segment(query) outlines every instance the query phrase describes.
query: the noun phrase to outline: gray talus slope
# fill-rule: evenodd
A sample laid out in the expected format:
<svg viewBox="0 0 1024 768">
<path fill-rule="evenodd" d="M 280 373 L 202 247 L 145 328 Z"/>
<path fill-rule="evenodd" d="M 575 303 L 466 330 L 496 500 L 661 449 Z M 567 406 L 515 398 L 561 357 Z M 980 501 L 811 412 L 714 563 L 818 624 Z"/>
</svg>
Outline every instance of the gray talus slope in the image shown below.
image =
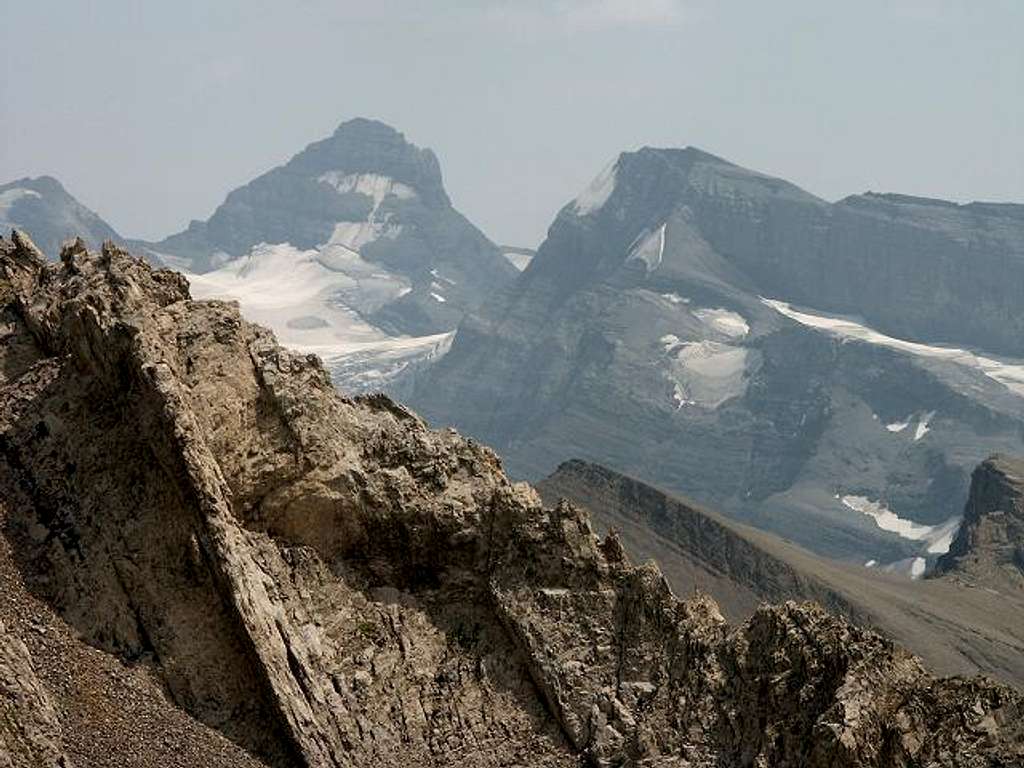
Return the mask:
<svg viewBox="0 0 1024 768">
<path fill-rule="evenodd" d="M 408 401 L 434 423 L 451 424 L 498 447 L 514 475 L 539 479 L 571 456 L 593 460 L 686 494 L 826 554 L 857 561 L 910 564 L 916 556 L 934 562 L 961 512 L 972 468 L 991 452 L 1024 453 L 1024 370 L 1021 361 L 931 342 L 990 342 L 994 349 L 1016 350 L 1002 321 L 1016 315 L 1024 226 L 1015 206 L 956 206 L 889 196 L 871 196 L 830 205 L 783 181 L 742 169 L 700 151 L 647 149 L 625 154 L 555 218 L 547 239 L 512 290 L 462 322 L 450 352 L 419 381 Z M 887 530 L 876 523 L 888 510 L 914 527 Z M 981 275 L 963 277 L 962 259 Z M 885 293 L 876 286 L 876 272 L 889 282 Z M 978 280 L 1004 283 L 997 291 Z"/>
<path fill-rule="evenodd" d="M 178 705 L 273 765 L 341 766 L 460 765 L 828 766 L 1009 765 L 1022 756 L 1019 694 L 983 680 L 932 678 L 914 657 L 881 637 L 810 605 L 765 606 L 731 629 L 710 599 L 676 600 L 657 568 L 630 566 L 616 537 L 597 538 L 583 512 L 567 503 L 546 509 L 529 486 L 510 484 L 493 453 L 449 431 L 432 432 L 413 414 L 383 397 L 349 399 L 337 395 L 318 360 L 282 351 L 269 332 L 243 321 L 230 303 L 191 301 L 181 275 L 152 269 L 113 246 L 92 254 L 79 244 L 65 251 L 59 265 L 46 266 L 23 237 L 0 243 L 0 289 L 4 326 L 0 355 L 0 486 L 19 572 L 8 576 L 53 606 L 80 637 L 156 676 Z"/>
<path fill-rule="evenodd" d="M 80 236 L 91 247 L 97 247 L 106 240 L 121 242 L 122 238 L 102 219 L 67 192 L 58 180 L 48 176 L 43 176 L 36 178 L 24 178 L 0 185 L 0 232 L 8 232 L 15 227 L 28 233 L 48 257 L 56 258 L 64 241 Z"/>
<path fill-rule="evenodd" d="M 763 602 L 796 599 L 813 600 L 894 637 L 923 658 L 935 671 L 946 674 L 988 673 L 1024 688 L 1024 591 L 1019 583 L 994 589 L 990 582 L 950 575 L 913 581 L 868 569 L 847 566 L 823 559 L 771 534 L 736 523 L 683 499 L 597 465 L 571 460 L 537 486 L 549 504 L 564 497 L 588 509 L 599 531 L 617 530 L 630 554 L 640 559 L 655 559 L 678 594 L 685 595 L 698 590 L 711 594 L 731 620 L 742 621 Z M 1003 519 L 996 506 L 972 502 L 978 520 Z M 982 542 L 972 549 L 974 560 L 984 559 L 991 546 Z M 982 494 L 983 473 L 980 469 L 971 491 L 972 500 Z"/>
</svg>

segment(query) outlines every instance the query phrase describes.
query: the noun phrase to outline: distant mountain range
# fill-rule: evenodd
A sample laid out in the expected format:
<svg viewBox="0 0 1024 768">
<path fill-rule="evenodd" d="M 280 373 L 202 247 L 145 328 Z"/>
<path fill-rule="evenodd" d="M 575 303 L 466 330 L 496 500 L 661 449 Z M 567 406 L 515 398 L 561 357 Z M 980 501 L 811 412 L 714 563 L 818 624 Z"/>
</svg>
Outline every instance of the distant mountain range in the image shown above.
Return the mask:
<svg viewBox="0 0 1024 768">
<path fill-rule="evenodd" d="M 680 492 L 828 555 L 919 575 L 951 544 L 974 465 L 993 451 L 1024 452 L 1024 257 L 1024 206 L 980 204 L 961 205 L 896 195 L 861 194 L 832 205 L 783 180 L 746 170 L 697 149 L 646 149 L 623 154 L 558 214 L 542 246 L 513 288 L 463 321 L 449 353 L 419 380 L 409 402 L 436 424 L 452 424 L 498 449 L 514 475 L 537 480 L 571 457 L 595 461 Z"/>
<path fill-rule="evenodd" d="M 830 204 L 783 180 L 748 170 L 696 149 L 645 149 L 621 155 L 558 214 L 541 249 L 496 245 L 451 206 L 436 157 L 383 123 L 357 118 L 229 195 L 208 220 L 155 243 L 132 242 L 149 259 L 186 272 L 195 297 L 237 299 L 246 315 L 271 327 L 286 346 L 323 357 L 342 391 L 386 391 L 408 401 L 437 424 L 452 424 L 496 448 L 519 477 L 540 479 L 571 457 L 598 462 L 690 497 L 826 555 L 916 576 L 934 565 L 956 536 L 973 466 L 993 452 L 1024 454 L 1024 219 L 1024 205 L 962 204 L 896 195 L 864 194 Z M 52 258 L 64 238 L 80 233 L 91 244 L 121 236 L 47 177 L 0 186 L 0 225 L 27 229 Z"/>
<path fill-rule="evenodd" d="M 331 136 L 308 146 L 289 161 L 231 192 L 207 222 L 193 221 L 186 230 L 155 243 L 131 241 L 133 248 L 153 261 L 186 272 L 196 297 L 237 299 L 248 316 L 273 328 L 282 341 L 295 349 L 321 355 L 338 384 L 350 391 L 388 390 L 400 394 L 421 367 L 447 350 L 454 330 L 465 312 L 510 285 L 522 267 L 523 249 L 512 249 L 510 258 L 453 208 L 443 185 L 439 163 L 432 151 L 411 145 L 401 133 L 378 121 L 355 119 L 342 124 Z M 64 191 L 54 179 L 17 181 L 0 189 L 0 225 L 28 230 L 48 255 L 55 257 L 62 241 L 80 233 L 93 248 L 105 239 L 122 240 L 113 230 Z"/>
</svg>

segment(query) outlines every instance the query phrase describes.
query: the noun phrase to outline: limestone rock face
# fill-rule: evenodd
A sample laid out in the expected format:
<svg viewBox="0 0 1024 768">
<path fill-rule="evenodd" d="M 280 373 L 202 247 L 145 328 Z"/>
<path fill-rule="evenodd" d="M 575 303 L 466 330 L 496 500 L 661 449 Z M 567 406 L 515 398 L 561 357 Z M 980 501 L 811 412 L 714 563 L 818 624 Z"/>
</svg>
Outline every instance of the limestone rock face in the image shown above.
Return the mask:
<svg viewBox="0 0 1024 768">
<path fill-rule="evenodd" d="M 1018 590 L 1024 588 L 1024 460 L 1006 456 L 993 456 L 978 467 L 974 472 L 963 524 L 946 555 L 939 560 L 937 571 L 1005 589 Z"/>
<path fill-rule="evenodd" d="M 416 415 L 384 397 L 345 398 L 336 393 L 319 360 L 283 351 L 269 332 L 242 320 L 233 304 L 192 301 L 182 276 L 152 268 L 108 243 L 98 254 L 77 243 L 64 250 L 60 264 L 46 265 L 23 236 L 0 244 L 3 333 L 0 360 L 0 488 L 22 579 L 88 642 L 160 677 L 174 703 L 271 765 L 320 767 L 436 765 L 491 766 L 796 766 L 1009 765 L 1022 758 L 1020 695 L 984 680 L 936 679 L 895 644 L 810 604 L 763 606 L 748 622 L 731 629 L 708 598 L 679 601 L 654 566 L 632 566 L 616 537 L 598 538 L 583 511 L 566 503 L 546 509 L 533 489 L 509 482 L 493 452 L 450 431 L 431 432 Z"/>
</svg>

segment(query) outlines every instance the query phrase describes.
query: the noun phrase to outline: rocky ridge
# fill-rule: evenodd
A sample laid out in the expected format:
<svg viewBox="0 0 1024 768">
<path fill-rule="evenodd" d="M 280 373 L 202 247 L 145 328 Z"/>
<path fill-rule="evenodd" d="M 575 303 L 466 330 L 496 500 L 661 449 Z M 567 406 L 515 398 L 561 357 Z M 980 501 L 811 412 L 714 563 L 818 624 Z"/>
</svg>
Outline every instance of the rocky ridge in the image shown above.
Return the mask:
<svg viewBox="0 0 1024 768">
<path fill-rule="evenodd" d="M 545 501 L 565 498 L 587 510 L 598 533 L 615 530 L 632 559 L 656 561 L 678 596 L 703 592 L 712 596 L 730 622 L 745 622 L 764 601 L 812 600 L 862 626 L 872 627 L 919 655 L 931 671 L 943 674 L 985 674 L 1024 688 L 1024 591 L 1018 581 L 993 579 L 998 570 L 944 573 L 941 558 L 935 572 L 915 581 L 873 567 L 843 563 L 819 557 L 783 538 L 736 522 L 680 496 L 595 464 L 572 460 L 536 486 Z M 987 562 L 1005 555 L 1007 539 L 1005 535 L 971 537 L 967 562 Z M 995 522 L 1004 518 L 981 490 L 985 464 L 976 473 L 966 518 L 993 516 Z"/>
<path fill-rule="evenodd" d="M 963 523 L 948 552 L 937 563 L 936 572 L 1006 590 L 1021 590 L 1024 586 L 1024 460 L 1007 456 L 993 456 L 980 465 L 974 472 Z"/>
<path fill-rule="evenodd" d="M 417 416 L 383 396 L 350 398 L 337 394 L 319 360 L 280 349 L 270 332 L 243 321 L 232 303 L 192 301 L 181 275 L 152 268 L 109 243 L 95 254 L 78 241 L 63 250 L 59 264 L 47 264 L 26 237 L 0 241 L 0 485 L 6 535 L 22 581 L 87 642 L 157 676 L 177 705 L 269 764 L 282 766 L 501 765 L 785 766 L 1010 765 L 1022 758 L 1020 695 L 979 679 L 932 678 L 917 659 L 889 641 L 809 604 L 763 605 L 747 622 L 731 628 L 706 596 L 680 602 L 655 566 L 631 566 L 617 537 L 597 538 L 585 514 L 569 503 L 545 508 L 531 487 L 507 480 L 494 453 L 450 431 L 431 432 Z M 3 698 L 9 722 L 27 723 L 22 694 Z M 70 755 L 87 765 L 115 764 L 110 756 Z M 56 745 L 59 734 L 48 719 L 37 731 Z"/>
</svg>

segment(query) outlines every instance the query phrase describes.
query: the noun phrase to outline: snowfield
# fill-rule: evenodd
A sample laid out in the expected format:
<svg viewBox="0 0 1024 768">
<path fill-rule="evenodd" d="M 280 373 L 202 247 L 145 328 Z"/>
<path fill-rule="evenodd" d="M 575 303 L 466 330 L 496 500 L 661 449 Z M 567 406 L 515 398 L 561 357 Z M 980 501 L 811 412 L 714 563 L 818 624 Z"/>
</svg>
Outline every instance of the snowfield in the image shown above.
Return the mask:
<svg viewBox="0 0 1024 768">
<path fill-rule="evenodd" d="M 924 542 L 925 552 L 930 555 L 940 555 L 947 553 L 960 524 L 961 517 L 957 516 L 937 525 L 924 525 L 900 517 L 879 501 L 873 501 L 864 496 L 852 495 L 843 495 L 841 499 L 842 504 L 848 508 L 871 517 L 878 528 L 894 533 L 905 539 Z"/>
<path fill-rule="evenodd" d="M 706 325 L 718 332 L 730 338 L 743 338 L 749 333 L 749 325 L 745 319 L 737 313 L 723 308 L 714 308 L 712 309 L 694 309 L 693 314 Z"/>
<path fill-rule="evenodd" d="M 355 392 L 380 389 L 409 366 L 423 359 L 436 359 L 450 348 L 452 332 L 422 337 L 392 337 L 364 320 L 361 316 L 410 291 L 408 281 L 367 262 L 352 250 L 326 247 L 322 251 L 297 249 L 288 244 L 273 245 L 259 244 L 247 255 L 233 260 L 212 272 L 197 275 L 185 272 L 195 299 L 236 300 L 244 317 L 272 329 L 282 345 L 302 353 L 318 354 L 331 371 L 338 387 Z"/>
<path fill-rule="evenodd" d="M 727 401 L 745 393 L 748 381 L 746 374 L 749 350 L 713 341 L 682 342 L 676 335 L 668 334 L 659 339 L 669 357 L 666 376 L 673 385 L 673 399 L 677 410 L 685 406 L 695 405 L 714 410 Z"/>
<path fill-rule="evenodd" d="M 778 312 L 808 327 L 815 328 L 838 338 L 857 340 L 923 357 L 946 361 L 966 369 L 977 371 L 1004 386 L 1014 394 L 1024 396 L 1024 362 L 1014 361 L 1010 362 L 979 354 L 959 348 L 930 345 L 900 339 L 883 334 L 851 319 L 834 317 L 815 312 L 796 310 L 786 302 L 761 297 L 761 301 Z M 923 430 L 915 439 L 922 438 L 928 429 L 926 421 Z"/>
</svg>

